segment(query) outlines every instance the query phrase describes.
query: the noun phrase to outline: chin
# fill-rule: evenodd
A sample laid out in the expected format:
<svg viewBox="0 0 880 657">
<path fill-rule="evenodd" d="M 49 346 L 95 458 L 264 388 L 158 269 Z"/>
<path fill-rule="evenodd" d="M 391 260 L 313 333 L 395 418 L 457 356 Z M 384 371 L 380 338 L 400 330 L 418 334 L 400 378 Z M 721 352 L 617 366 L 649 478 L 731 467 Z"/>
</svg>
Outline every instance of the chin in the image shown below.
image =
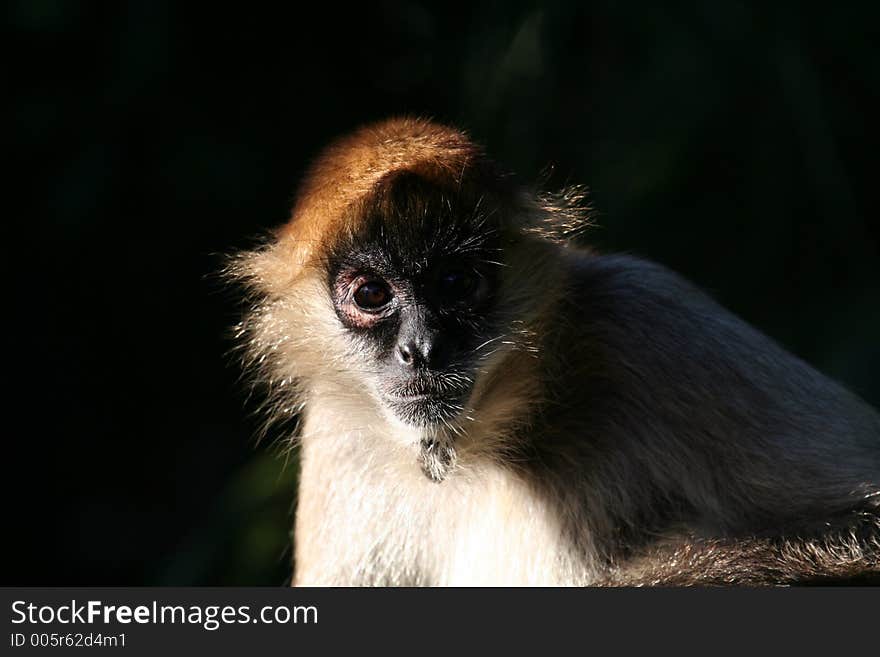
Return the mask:
<svg viewBox="0 0 880 657">
<path fill-rule="evenodd" d="M 427 430 L 448 428 L 461 417 L 464 411 L 464 405 L 470 394 L 458 396 L 433 394 L 399 395 L 383 394 L 382 403 L 386 415 L 396 424 L 412 429 Z"/>
</svg>

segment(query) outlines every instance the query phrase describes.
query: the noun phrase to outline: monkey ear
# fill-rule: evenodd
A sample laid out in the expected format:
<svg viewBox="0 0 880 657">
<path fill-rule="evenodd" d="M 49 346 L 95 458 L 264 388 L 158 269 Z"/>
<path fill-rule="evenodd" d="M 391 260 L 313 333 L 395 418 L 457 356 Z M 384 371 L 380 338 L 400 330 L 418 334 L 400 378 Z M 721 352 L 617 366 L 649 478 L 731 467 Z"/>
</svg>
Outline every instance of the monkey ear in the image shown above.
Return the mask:
<svg viewBox="0 0 880 657">
<path fill-rule="evenodd" d="M 555 192 L 538 192 L 535 197 L 535 207 L 525 228 L 525 232 L 553 242 L 578 244 L 587 230 L 594 225 L 593 218 L 593 209 L 589 203 L 587 187 L 574 185 Z"/>
</svg>

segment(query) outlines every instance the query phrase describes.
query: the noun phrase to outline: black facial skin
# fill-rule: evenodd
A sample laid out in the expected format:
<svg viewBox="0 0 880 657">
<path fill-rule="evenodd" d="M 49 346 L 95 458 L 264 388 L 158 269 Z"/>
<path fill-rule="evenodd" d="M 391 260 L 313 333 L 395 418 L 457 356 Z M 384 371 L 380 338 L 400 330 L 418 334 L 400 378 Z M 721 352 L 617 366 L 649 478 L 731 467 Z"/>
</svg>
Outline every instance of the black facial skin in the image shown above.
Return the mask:
<svg viewBox="0 0 880 657">
<path fill-rule="evenodd" d="M 339 319 L 375 356 L 375 370 L 380 381 L 378 393 L 388 408 L 403 422 L 424 427 L 448 423 L 462 413 L 471 394 L 480 356 L 478 348 L 498 332 L 493 313 L 500 258 L 499 234 L 478 205 L 451 200 L 419 179 L 396 180 L 393 189 L 375 207 L 362 232 L 337 246 L 328 263 L 330 293 Z"/>
</svg>

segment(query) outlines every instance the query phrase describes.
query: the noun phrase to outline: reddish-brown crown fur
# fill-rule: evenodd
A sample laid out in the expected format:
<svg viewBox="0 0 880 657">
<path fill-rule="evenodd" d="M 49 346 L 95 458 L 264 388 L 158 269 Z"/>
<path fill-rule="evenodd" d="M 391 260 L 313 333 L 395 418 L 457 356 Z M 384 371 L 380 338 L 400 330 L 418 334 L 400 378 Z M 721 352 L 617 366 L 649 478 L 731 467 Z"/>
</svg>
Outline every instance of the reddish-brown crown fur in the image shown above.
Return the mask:
<svg viewBox="0 0 880 657">
<path fill-rule="evenodd" d="M 318 244 L 322 250 L 335 243 L 337 235 L 354 231 L 362 217 L 354 209 L 387 177 L 406 170 L 444 187 L 462 184 L 463 180 L 476 176 L 485 183 L 487 163 L 480 148 L 461 132 L 423 119 L 397 118 L 364 127 L 327 148 L 311 166 L 300 188 L 290 221 L 279 230 L 278 239 L 297 251 L 297 261 L 305 265 L 315 255 Z"/>
</svg>

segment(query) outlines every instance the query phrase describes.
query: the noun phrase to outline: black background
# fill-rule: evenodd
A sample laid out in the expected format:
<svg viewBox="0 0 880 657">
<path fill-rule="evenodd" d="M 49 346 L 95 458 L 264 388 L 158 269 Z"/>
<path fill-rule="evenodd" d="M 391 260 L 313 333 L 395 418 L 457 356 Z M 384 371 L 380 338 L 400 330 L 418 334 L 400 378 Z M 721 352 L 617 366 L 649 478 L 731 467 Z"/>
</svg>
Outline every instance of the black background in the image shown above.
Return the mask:
<svg viewBox="0 0 880 657">
<path fill-rule="evenodd" d="M 665 8 L 654 2 L 339 3 L 242 5 L 147 2 L 86 3 L 20 0 L 7 3 L 5 40 L 11 91 L 7 96 L 11 201 L 5 214 L 7 413 L 6 431 L 5 584 L 279 584 L 289 575 L 288 536 L 295 475 L 277 449 L 281 431 L 255 446 L 258 421 L 229 351 L 228 329 L 237 317 L 236 297 L 211 276 L 228 254 L 286 218 L 295 185 L 308 161 L 328 139 L 370 120 L 404 112 L 433 117 L 463 127 L 526 182 L 547 172 L 549 188 L 573 181 L 590 185 L 600 224 L 588 239 L 602 250 L 625 250 L 661 261 L 696 281 L 724 304 L 874 404 L 880 403 L 880 231 L 877 219 L 880 3 L 742 3 L 726 0 Z"/>
</svg>

